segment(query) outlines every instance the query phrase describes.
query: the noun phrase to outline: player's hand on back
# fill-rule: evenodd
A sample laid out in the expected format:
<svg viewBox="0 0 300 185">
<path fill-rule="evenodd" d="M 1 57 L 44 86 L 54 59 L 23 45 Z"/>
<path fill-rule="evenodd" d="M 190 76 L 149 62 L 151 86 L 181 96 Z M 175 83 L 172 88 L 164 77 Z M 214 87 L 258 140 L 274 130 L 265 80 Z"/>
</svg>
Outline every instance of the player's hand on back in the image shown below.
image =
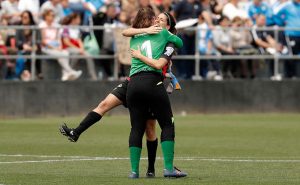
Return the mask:
<svg viewBox="0 0 300 185">
<path fill-rule="evenodd" d="M 138 60 L 141 56 L 142 55 L 140 51 L 140 49 L 138 46 L 138 50 L 130 49 L 131 56 L 134 58 L 138 58 Z"/>
</svg>

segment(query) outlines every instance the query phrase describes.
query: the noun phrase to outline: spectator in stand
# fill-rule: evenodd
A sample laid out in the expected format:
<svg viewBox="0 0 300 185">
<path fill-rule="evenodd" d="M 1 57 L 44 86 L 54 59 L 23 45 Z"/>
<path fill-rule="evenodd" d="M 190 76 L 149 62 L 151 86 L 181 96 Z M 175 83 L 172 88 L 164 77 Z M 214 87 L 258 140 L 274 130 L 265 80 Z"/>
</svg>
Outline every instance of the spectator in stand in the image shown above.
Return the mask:
<svg viewBox="0 0 300 185">
<path fill-rule="evenodd" d="M 211 13 L 216 14 L 221 14 L 223 9 L 223 5 L 219 2 L 216 0 L 201 0 L 201 2 L 203 9 Z"/>
<path fill-rule="evenodd" d="M 250 6 L 248 10 L 248 12 L 249 16 L 254 23 L 255 23 L 256 17 L 261 14 L 265 15 L 266 19 L 266 25 L 269 26 L 274 25 L 273 15 L 273 11 L 269 4 L 266 3 L 261 0 L 253 0 L 253 1 Z"/>
<path fill-rule="evenodd" d="M 158 15 L 160 12 L 158 8 L 154 3 L 153 0 L 138 0 L 139 4 L 139 8 L 142 8 L 149 7 L 153 9 L 156 15 Z"/>
<path fill-rule="evenodd" d="M 0 79 L 6 79 L 4 78 L 11 79 L 15 79 L 16 77 L 15 68 L 16 64 L 15 60 L 10 59 L 6 58 L 8 59 L 0 59 Z M 8 44 L 11 46 L 8 46 L 6 42 L 8 39 L 9 34 L 8 30 L 4 29 L 1 29 L 0 32 L 0 55 L 4 56 L 9 55 L 16 55 L 17 53 L 17 51 L 13 44 L 13 43 Z M 7 22 L 5 19 L 1 18 L 0 17 L 1 22 L 1 26 L 7 26 Z"/>
<path fill-rule="evenodd" d="M 271 3 L 269 4 L 271 4 L 271 8 L 273 11 L 273 16 L 275 12 L 279 12 L 278 11 L 282 6 L 281 5 L 289 1 L 290 0 L 275 0 Z"/>
<path fill-rule="evenodd" d="M 100 26 L 104 26 L 107 28 L 104 30 L 96 30 L 94 31 L 98 44 L 100 48 L 100 54 L 107 55 L 113 55 L 114 53 L 114 38 L 113 34 L 112 25 L 116 23 L 117 19 L 117 15 L 116 8 L 114 4 L 110 4 L 106 5 L 106 12 L 101 12 L 99 13 L 95 16 L 93 18 L 94 25 Z M 100 63 L 102 64 L 107 76 L 111 77 L 113 75 L 111 67 L 113 60 L 109 59 L 102 59 Z"/>
<path fill-rule="evenodd" d="M 232 46 L 235 52 L 240 55 L 257 55 L 259 54 L 258 50 L 254 48 L 251 44 L 253 39 L 250 30 L 242 29 L 246 27 L 246 26 L 243 20 L 239 17 L 235 17 L 232 22 L 232 28 L 230 31 L 230 36 L 232 40 Z M 244 60 L 244 59 L 240 61 L 239 70 L 240 68 L 240 77 L 243 78 L 248 78 L 246 77 L 254 78 L 256 75 L 257 68 L 258 64 L 256 60 Z"/>
<path fill-rule="evenodd" d="M 85 11 L 86 10 L 88 9 L 88 4 L 84 1 L 86 0 L 69 0 L 69 6 L 72 11 L 78 13 L 83 14 Z"/>
<path fill-rule="evenodd" d="M 260 54 L 274 55 L 279 52 L 281 52 L 282 48 L 283 48 L 281 44 L 277 42 L 276 41 L 273 37 L 273 35 L 271 31 L 261 30 L 256 29 L 258 28 L 262 28 L 266 27 L 266 17 L 263 15 L 258 15 L 256 19 L 256 25 L 254 25 L 251 32 L 254 40 L 254 47 L 255 45 L 258 49 Z M 272 76 L 273 74 L 273 70 L 274 62 L 270 60 L 266 60 L 267 63 L 269 63 L 269 69 Z"/>
<path fill-rule="evenodd" d="M 127 17 L 126 12 L 122 11 L 121 11 L 118 16 L 117 27 L 120 28 L 127 28 L 131 23 L 129 17 Z"/>
<path fill-rule="evenodd" d="M 261 14 L 256 17 L 256 25 L 254 25 L 251 32 L 254 40 L 254 43 L 259 49 L 260 54 L 276 54 L 280 49 L 280 44 L 276 42 L 272 35 L 272 32 L 263 30 L 256 29 L 258 28 L 262 28 L 266 27 L 266 16 Z"/>
<path fill-rule="evenodd" d="M 39 2 L 40 6 L 46 2 L 47 1 L 49 0 L 39 0 Z"/>
<path fill-rule="evenodd" d="M 34 50 L 37 54 L 41 54 L 40 41 L 41 43 L 41 36 L 39 30 L 36 30 L 35 36 L 36 45 L 33 45 L 32 40 L 33 42 L 33 30 L 29 28 L 21 30 L 17 30 L 16 35 L 16 43 L 19 50 L 23 55 L 30 55 Z M 24 26 L 32 26 L 36 25 L 32 14 L 30 11 L 26 10 L 21 15 L 21 25 Z M 31 59 L 26 59 L 25 66 L 24 70 L 21 75 L 21 79 L 24 81 L 29 81 L 31 78 Z M 40 60 L 36 60 L 36 72 L 38 79 L 42 79 L 42 75 L 41 66 Z"/>
<path fill-rule="evenodd" d="M 29 0 L 19 0 L 19 4 L 18 7 L 19 11 L 23 12 L 27 10 L 31 12 L 34 18 L 34 19 L 36 23 L 39 19 L 40 4 L 39 0 L 31 0 L 29 4 L 28 1 Z"/>
<path fill-rule="evenodd" d="M 225 55 L 232 55 L 236 54 L 232 46 L 232 40 L 229 33 L 230 33 L 229 29 L 228 29 L 230 25 L 230 21 L 228 17 L 224 16 L 222 16 L 219 20 L 218 27 L 217 25 L 213 31 L 213 41 L 216 48 L 219 52 L 220 54 Z M 238 62 L 234 61 L 225 60 L 224 62 L 223 60 L 223 65 L 224 77 L 226 78 L 230 78 L 234 76 L 236 76 L 237 67 L 237 63 Z"/>
<path fill-rule="evenodd" d="M 207 21 L 209 25 L 213 25 L 212 24 L 211 18 L 208 12 L 203 11 L 202 7 L 200 2 L 195 0 L 184 0 L 175 4 L 173 13 L 178 22 L 184 20 L 192 18 L 198 18 L 200 14 L 204 17 L 205 21 Z M 180 56 L 181 55 L 194 55 L 195 53 L 195 32 L 193 31 L 185 31 L 179 34 L 184 44 L 184 45 L 179 51 Z M 190 79 L 192 77 L 194 70 L 194 63 L 191 61 L 181 61 L 183 60 L 174 62 L 174 66 L 175 66 L 178 73 L 178 78 L 186 79 Z"/>
<path fill-rule="evenodd" d="M 83 25 L 88 25 L 89 23 L 89 21 L 90 17 L 94 16 L 99 12 L 100 8 L 104 6 L 105 4 L 104 0 L 86 0 L 87 5 L 87 9 L 84 14 L 83 23 Z"/>
<path fill-rule="evenodd" d="M 2 18 L 3 18 L 9 23 L 7 24 L 14 25 L 19 24 L 20 20 L 20 17 L 21 13 L 18 8 L 18 0 L 6 0 L 1 2 L 1 10 Z"/>
<path fill-rule="evenodd" d="M 220 16 L 222 13 L 223 8 L 223 4 L 219 2 L 216 0 L 201 0 L 201 3 L 204 10 L 209 13 L 210 16 L 214 24 L 217 24 L 217 21 Z"/>
<path fill-rule="evenodd" d="M 94 61 L 84 49 L 83 43 L 80 36 L 80 30 L 77 28 L 73 28 L 65 27 L 63 30 L 62 37 L 63 49 L 67 49 L 69 51 L 70 55 L 80 55 L 85 56 L 85 57 L 87 64 L 87 68 L 90 76 L 92 80 L 97 80 L 97 76 L 96 74 Z M 81 18 L 79 14 L 73 13 L 72 14 L 64 18 L 63 23 L 61 24 L 66 25 L 73 26 L 77 26 L 81 24 Z M 74 59 L 75 63 L 76 63 L 77 59 Z"/>
<path fill-rule="evenodd" d="M 229 0 L 229 2 L 228 3 L 224 5 L 222 12 L 223 15 L 229 18 L 230 21 L 234 19 L 233 18 L 238 16 L 242 18 L 243 19 L 248 18 L 248 14 L 247 13 L 239 3 L 239 0 Z"/>
<path fill-rule="evenodd" d="M 288 2 L 279 7 L 278 12 L 275 12 L 275 19 L 276 23 L 280 26 L 285 26 L 286 30 L 285 31 L 285 35 L 287 38 L 289 42 L 293 55 L 300 55 L 300 30 L 289 30 L 289 28 L 296 28 L 300 29 L 300 0 L 292 0 Z M 299 62 L 299 60 L 295 61 L 289 61 L 285 62 L 285 68 L 286 76 L 290 78 L 297 76 L 297 66 Z"/>
<path fill-rule="evenodd" d="M 214 47 L 213 46 L 213 38 L 211 29 L 210 29 L 208 24 L 207 24 L 202 16 L 199 16 L 198 21 L 198 28 L 197 26 L 198 32 L 198 46 L 200 55 L 205 55 L 207 56 L 212 55 L 216 55 L 216 52 Z M 200 65 L 200 75 L 204 78 L 218 80 L 222 80 L 222 77 L 220 71 L 220 66 L 218 61 L 214 60 L 201 60 Z"/>
<path fill-rule="evenodd" d="M 54 13 L 55 17 L 54 22 L 59 23 L 59 21 L 61 21 L 64 16 L 63 8 L 62 7 L 60 3 L 60 0 L 50 0 L 46 1 L 43 5 L 42 3 L 41 9 L 41 12 L 40 12 L 42 16 L 44 14 L 45 10 L 47 10 L 51 9 Z"/>
<path fill-rule="evenodd" d="M 61 0 L 61 5 L 63 9 L 64 17 L 71 15 L 73 12 L 69 5 L 69 0 Z"/>
<path fill-rule="evenodd" d="M 173 0 L 162 0 L 162 2 L 158 7 L 159 11 L 162 12 L 171 12 L 173 9 Z"/>
<path fill-rule="evenodd" d="M 52 56 L 58 56 L 58 62 L 60 65 L 62 69 L 62 76 L 61 80 L 64 81 L 70 80 L 74 80 L 80 77 L 82 73 L 82 71 L 76 71 L 72 69 L 69 63 L 69 52 L 63 49 L 62 50 L 61 37 L 59 34 L 59 29 L 54 27 L 59 27 L 60 25 L 54 21 L 55 19 L 55 15 L 53 10 L 49 9 L 50 10 L 45 10 L 43 16 L 44 21 L 43 21 L 38 25 L 41 29 L 42 41 L 42 52 Z"/>
<path fill-rule="evenodd" d="M 139 8 L 139 4 L 137 0 L 122 0 L 121 3 L 122 4 L 121 9 L 123 13 L 124 11 L 126 15 L 130 21 L 131 22 L 134 18 Z"/>
</svg>

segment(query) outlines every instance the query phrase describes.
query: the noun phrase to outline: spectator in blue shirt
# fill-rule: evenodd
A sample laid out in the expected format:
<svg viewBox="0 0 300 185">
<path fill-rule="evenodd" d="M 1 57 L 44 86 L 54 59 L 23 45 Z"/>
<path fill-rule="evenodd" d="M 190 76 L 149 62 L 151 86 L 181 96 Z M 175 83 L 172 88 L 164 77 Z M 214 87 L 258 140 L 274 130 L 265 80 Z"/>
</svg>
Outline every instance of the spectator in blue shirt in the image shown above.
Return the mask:
<svg viewBox="0 0 300 185">
<path fill-rule="evenodd" d="M 288 30 L 292 28 L 296 28 L 300 29 L 300 0 L 293 0 L 283 4 L 279 7 L 277 12 L 275 12 L 275 19 L 276 23 L 280 26 L 285 26 L 286 30 L 285 31 L 285 35 L 289 41 L 290 42 L 288 42 L 292 51 L 293 55 L 300 55 L 300 30 Z M 289 61 L 285 62 L 286 72 L 286 76 L 289 77 L 295 77 L 297 74 L 297 63 L 300 61 Z"/>
<path fill-rule="evenodd" d="M 216 51 L 213 46 L 213 37 L 211 29 L 210 29 L 208 24 L 204 20 L 203 16 L 200 15 L 198 19 L 198 32 L 197 30 L 198 35 L 197 40 L 198 38 L 198 47 L 200 55 L 216 55 Z M 210 78 L 218 80 L 219 80 L 223 79 L 220 73 L 220 66 L 218 61 L 214 60 L 201 60 L 200 65 L 200 75 L 205 78 Z M 210 72 L 209 74 L 209 70 L 211 70 Z"/>
<path fill-rule="evenodd" d="M 87 5 L 88 9 L 88 10 L 85 11 L 83 21 L 83 25 L 88 25 L 89 19 L 91 16 L 96 15 L 99 11 L 101 7 L 105 5 L 104 2 L 104 0 L 86 0 Z"/>
<path fill-rule="evenodd" d="M 290 28 L 300 28 L 300 0 L 292 0 L 281 5 L 281 6 L 277 12 L 275 12 L 275 20 L 277 25 L 281 26 L 285 26 L 287 29 L 285 32 L 286 35 L 294 37 L 300 37 L 300 31 L 292 30 L 288 30 L 289 27 Z"/>
<path fill-rule="evenodd" d="M 73 12 L 69 5 L 69 1 L 67 0 L 61 0 L 61 4 L 63 9 L 63 12 L 65 17 L 71 15 Z"/>
<path fill-rule="evenodd" d="M 263 14 L 261 15 L 265 15 L 266 19 L 266 24 L 267 26 L 274 25 L 273 16 L 273 12 L 270 6 L 266 3 L 261 0 L 253 0 L 253 4 L 252 2 L 248 10 L 249 17 L 251 18 L 254 23 L 258 15 Z"/>
</svg>

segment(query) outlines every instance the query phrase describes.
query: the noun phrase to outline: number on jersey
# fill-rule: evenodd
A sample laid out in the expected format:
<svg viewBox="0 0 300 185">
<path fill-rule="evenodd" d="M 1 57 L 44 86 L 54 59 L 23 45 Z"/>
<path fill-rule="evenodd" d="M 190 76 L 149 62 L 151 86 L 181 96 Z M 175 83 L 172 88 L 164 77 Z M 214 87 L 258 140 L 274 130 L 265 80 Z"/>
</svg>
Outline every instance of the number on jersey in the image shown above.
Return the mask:
<svg viewBox="0 0 300 185">
<path fill-rule="evenodd" d="M 148 40 L 144 42 L 141 46 L 141 50 L 146 53 L 146 55 L 147 57 L 152 59 L 152 49 L 150 40 Z"/>
</svg>

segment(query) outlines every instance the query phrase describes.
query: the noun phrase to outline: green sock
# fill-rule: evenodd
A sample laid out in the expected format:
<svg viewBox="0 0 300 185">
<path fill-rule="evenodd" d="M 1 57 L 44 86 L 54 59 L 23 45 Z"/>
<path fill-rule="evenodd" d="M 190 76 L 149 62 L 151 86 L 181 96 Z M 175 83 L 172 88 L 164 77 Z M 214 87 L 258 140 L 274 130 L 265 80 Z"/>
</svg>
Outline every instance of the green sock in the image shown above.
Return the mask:
<svg viewBox="0 0 300 185">
<path fill-rule="evenodd" d="M 161 143 L 164 159 L 164 163 L 165 169 L 166 169 L 170 171 L 174 170 L 173 169 L 174 150 L 174 141 L 165 141 Z"/>
<path fill-rule="evenodd" d="M 139 174 L 139 165 L 141 153 L 142 148 L 136 147 L 130 147 L 130 156 L 131 166 L 132 172 L 134 172 L 138 174 Z"/>
</svg>

